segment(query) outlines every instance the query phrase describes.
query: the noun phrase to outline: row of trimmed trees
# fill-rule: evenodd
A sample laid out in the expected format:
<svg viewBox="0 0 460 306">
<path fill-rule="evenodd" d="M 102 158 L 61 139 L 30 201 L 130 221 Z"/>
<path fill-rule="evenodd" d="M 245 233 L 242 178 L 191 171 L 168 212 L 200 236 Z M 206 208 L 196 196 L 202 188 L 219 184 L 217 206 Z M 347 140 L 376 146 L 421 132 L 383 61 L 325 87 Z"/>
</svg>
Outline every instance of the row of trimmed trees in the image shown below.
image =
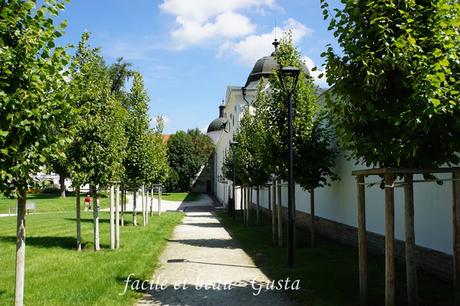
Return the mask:
<svg viewBox="0 0 460 306">
<path fill-rule="evenodd" d="M 329 45 L 324 53 L 327 80 L 331 88 L 326 95 L 326 105 L 318 105 L 311 81 L 301 73 L 294 101 L 294 142 L 296 182 L 308 191 L 325 184 L 327 176 L 334 178 L 333 171 L 335 151 L 331 146 L 332 140 L 326 126 L 331 126 L 338 144 L 347 156 L 369 167 L 382 167 L 428 169 L 444 166 L 457 165 L 460 161 L 460 2 L 445 0 L 429 1 L 344 1 L 341 8 L 330 8 L 326 0 L 320 0 L 324 18 L 330 21 L 329 28 L 337 39 L 340 50 L 335 50 Z M 233 153 L 236 158 L 236 185 L 258 187 L 266 183 L 272 174 L 277 178 L 285 179 L 287 170 L 286 99 L 280 87 L 276 70 L 270 80 L 270 87 L 261 84 L 250 115 L 246 113 L 234 138 L 237 143 L 225 160 L 223 170 L 228 179 L 233 180 Z M 293 50 L 288 38 L 284 39 L 276 53 L 276 58 L 280 66 L 302 67 L 299 54 Z M 416 291 L 409 298 L 409 305 L 417 305 Z M 323 120 L 323 109 L 328 123 Z"/>
<path fill-rule="evenodd" d="M 98 219 L 98 192 L 117 182 L 126 190 L 137 190 L 142 186 L 165 181 L 168 174 L 167 152 L 161 136 L 163 124 L 159 117 L 156 128 L 151 129 L 148 113 L 149 99 L 140 73 L 130 70 L 130 65 L 121 59 L 108 67 L 98 49 L 88 45 L 89 33 L 84 33 L 72 58 L 67 52 L 70 47 L 56 46 L 55 40 L 64 34 L 65 22 L 55 26 L 54 19 L 64 8 L 65 1 L 51 0 L 38 5 L 34 1 L 12 0 L 0 5 L 0 136 L 0 192 L 17 195 L 17 239 L 15 304 L 23 305 L 25 262 L 25 216 L 27 191 L 32 182 L 32 176 L 46 167 L 55 170 L 63 177 L 71 178 L 79 200 L 79 186 L 89 184 L 93 199 L 94 233 L 94 250 L 100 250 Z M 125 82 L 132 77 L 132 88 L 125 91 Z M 81 237 L 77 237 L 77 249 L 81 249 Z M 80 209 L 77 199 L 77 217 Z"/>
<path fill-rule="evenodd" d="M 287 181 L 287 154 L 288 150 L 287 139 L 287 97 L 282 88 L 279 78 L 278 71 L 274 71 L 267 84 L 264 79 L 259 83 L 257 94 L 251 107 L 245 110 L 238 130 L 234 135 L 233 144 L 223 163 L 223 173 L 227 179 L 232 180 L 235 171 L 235 184 L 244 188 L 255 188 L 257 192 L 269 182 L 280 184 L 282 180 Z M 295 180 L 304 190 L 310 192 L 313 198 L 314 189 L 327 185 L 338 177 L 333 171 L 337 151 L 332 142 L 332 134 L 328 129 L 325 120 L 325 107 L 317 102 L 318 91 L 311 77 L 307 74 L 305 69 L 301 69 L 295 93 L 293 97 L 293 105 L 295 113 L 293 121 L 293 139 Z M 293 45 L 290 33 L 280 40 L 280 44 L 274 56 L 280 66 L 305 67 L 298 50 Z M 314 243 L 313 235 L 310 243 Z M 312 208 L 315 202 L 311 202 Z"/>
</svg>

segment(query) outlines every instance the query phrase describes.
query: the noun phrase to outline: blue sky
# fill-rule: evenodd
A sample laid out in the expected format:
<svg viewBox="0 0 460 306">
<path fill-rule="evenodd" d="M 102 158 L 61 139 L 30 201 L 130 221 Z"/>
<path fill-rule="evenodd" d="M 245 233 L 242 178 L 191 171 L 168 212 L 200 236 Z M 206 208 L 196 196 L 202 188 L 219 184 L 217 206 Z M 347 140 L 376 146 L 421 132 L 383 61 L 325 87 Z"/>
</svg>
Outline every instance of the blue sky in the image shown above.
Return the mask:
<svg viewBox="0 0 460 306">
<path fill-rule="evenodd" d="M 305 58 L 309 67 L 323 64 L 320 54 L 328 43 L 336 44 L 332 33 L 327 31 L 327 22 L 323 20 L 319 0 L 163 0 L 159 1 L 149 0 L 122 1 L 118 0 L 72 0 L 60 16 L 68 21 L 66 34 L 59 43 L 77 43 L 83 31 L 87 30 L 92 33 L 90 44 L 95 47 L 100 47 L 107 62 L 111 63 L 118 57 L 123 57 L 142 73 L 151 99 L 150 106 L 150 114 L 152 118 L 161 115 L 166 119 L 165 133 L 173 133 L 178 130 L 198 127 L 203 130 L 218 115 L 218 106 L 225 95 L 227 85 L 243 86 L 253 65 L 258 58 L 271 53 L 273 40 L 276 31 L 278 38 L 284 30 L 292 29 L 295 42 Z M 316 80 L 319 85 L 325 86 L 324 80 Z"/>
</svg>

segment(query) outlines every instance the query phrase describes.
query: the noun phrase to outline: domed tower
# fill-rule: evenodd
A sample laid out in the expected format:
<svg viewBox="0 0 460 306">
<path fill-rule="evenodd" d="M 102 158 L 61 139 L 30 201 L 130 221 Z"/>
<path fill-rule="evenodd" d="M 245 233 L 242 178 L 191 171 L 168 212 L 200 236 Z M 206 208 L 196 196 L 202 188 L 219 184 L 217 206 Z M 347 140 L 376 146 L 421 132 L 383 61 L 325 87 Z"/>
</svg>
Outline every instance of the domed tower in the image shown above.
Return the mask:
<svg viewBox="0 0 460 306">
<path fill-rule="evenodd" d="M 278 70 L 280 68 L 275 58 L 275 54 L 278 50 L 279 42 L 276 38 L 272 44 L 276 48 L 269 56 L 265 56 L 259 59 L 255 64 L 248 78 L 244 87 L 246 89 L 255 89 L 261 78 L 265 78 L 268 79 L 273 73 L 274 69 Z M 311 75 L 307 67 L 303 64 L 302 70 L 306 75 L 311 76 Z"/>
<path fill-rule="evenodd" d="M 276 38 L 272 44 L 275 48 L 275 51 L 271 55 L 260 58 L 255 64 L 250 74 L 249 74 L 248 78 L 244 87 L 248 89 L 256 88 L 258 83 L 261 78 L 269 78 L 272 74 L 274 69 L 279 69 L 279 66 L 274 56 L 277 50 L 279 43 Z"/>
<path fill-rule="evenodd" d="M 219 117 L 213 120 L 209 125 L 207 129 L 207 135 L 212 138 L 215 144 L 218 140 L 221 133 L 225 128 L 228 122 L 227 118 L 225 118 L 225 114 L 224 112 L 225 106 L 220 104 L 219 109 Z"/>
</svg>

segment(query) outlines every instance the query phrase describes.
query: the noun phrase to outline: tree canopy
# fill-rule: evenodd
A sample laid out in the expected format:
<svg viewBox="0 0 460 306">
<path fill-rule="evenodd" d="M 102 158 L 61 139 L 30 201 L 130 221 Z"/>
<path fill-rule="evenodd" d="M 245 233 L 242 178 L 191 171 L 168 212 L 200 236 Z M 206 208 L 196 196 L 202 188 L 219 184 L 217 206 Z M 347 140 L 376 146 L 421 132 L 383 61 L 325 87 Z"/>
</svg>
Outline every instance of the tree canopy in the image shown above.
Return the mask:
<svg viewBox="0 0 460 306">
<path fill-rule="evenodd" d="M 61 156 L 60 148 L 70 141 L 67 128 L 67 122 L 72 116 L 72 108 L 66 97 L 66 67 L 70 59 L 64 47 L 55 46 L 55 40 L 63 34 L 66 22 L 56 25 L 51 17 L 64 8 L 64 1 L 51 1 L 35 8 L 35 2 L 14 0 L 0 7 L 0 118 L 0 186 L 0 190 L 7 193 L 20 189 L 26 189 L 31 179 L 31 175 L 39 171 L 41 166 L 49 162 L 51 158 Z"/>
<path fill-rule="evenodd" d="M 167 185 L 170 188 L 175 188 L 181 191 L 189 191 L 193 180 L 199 172 L 202 166 L 205 166 L 209 159 L 214 149 L 214 145 L 209 137 L 196 128 L 188 131 L 179 131 L 170 137 L 168 141 L 168 160 L 171 171 L 171 175 Z"/>
<path fill-rule="evenodd" d="M 330 18 L 330 27 L 342 50 L 338 53 L 330 46 L 323 55 L 326 59 L 327 81 L 333 88 L 328 104 L 332 122 L 335 127 L 340 143 L 352 156 L 370 166 L 395 167 L 435 167 L 447 163 L 458 163 L 460 124 L 460 102 L 459 98 L 460 86 L 460 5 L 458 1 L 441 0 L 433 1 L 345 1 L 343 9 L 336 9 L 331 13 L 326 0 L 321 0 L 325 19 Z"/>
</svg>

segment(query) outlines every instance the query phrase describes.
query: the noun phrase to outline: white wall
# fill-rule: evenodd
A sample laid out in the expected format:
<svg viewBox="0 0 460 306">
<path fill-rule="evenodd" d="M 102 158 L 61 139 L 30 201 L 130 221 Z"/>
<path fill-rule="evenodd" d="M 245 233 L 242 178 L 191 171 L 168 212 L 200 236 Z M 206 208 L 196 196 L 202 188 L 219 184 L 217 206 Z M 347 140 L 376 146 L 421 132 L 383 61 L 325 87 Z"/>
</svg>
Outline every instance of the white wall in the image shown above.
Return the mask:
<svg viewBox="0 0 460 306">
<path fill-rule="evenodd" d="M 445 182 L 442 186 L 432 183 L 414 183 L 415 216 L 415 226 L 416 244 L 452 255 L 452 182 Z M 354 170 L 365 168 L 355 164 L 355 160 L 349 161 L 340 155 L 336 162 L 335 170 L 342 180 L 333 183 L 328 187 L 315 189 L 316 212 L 317 216 L 337 222 L 356 227 L 357 223 L 357 196 L 356 179 L 350 174 Z M 229 117 L 232 112 L 235 117 L 235 126 L 231 126 L 229 133 L 222 133 L 216 145 L 216 179 L 221 173 L 223 155 L 234 132 L 238 128 L 241 112 L 247 104 L 243 99 L 239 87 L 228 87 L 225 112 Z M 366 188 L 366 212 L 367 230 L 379 234 L 384 235 L 384 191 L 377 185 Z M 395 188 L 395 237 L 404 241 L 404 225 L 403 192 L 402 188 Z M 309 213 L 309 194 L 296 185 L 296 206 L 299 211 Z M 217 182 L 216 195 L 221 202 L 227 203 L 228 194 L 224 187 L 228 185 Z M 261 205 L 268 208 L 268 190 L 260 191 L 261 199 Z M 282 186 L 283 207 L 287 205 L 287 186 Z M 247 100 L 252 101 L 256 90 L 247 90 Z M 374 176 L 366 178 L 366 182 L 379 182 L 379 177 Z M 238 208 L 240 201 L 240 190 L 236 192 Z M 256 202 L 256 193 L 254 189 L 252 199 Z M 449 178 L 445 174 L 439 178 Z M 414 177 L 419 180 L 422 177 Z M 237 110 L 235 114 L 235 105 Z"/>
<path fill-rule="evenodd" d="M 452 234 L 452 182 L 446 182 L 442 185 L 426 182 L 424 183 L 414 183 L 415 221 L 415 233 L 417 245 L 437 250 L 452 255 Z M 335 169 L 342 180 L 333 183 L 330 187 L 319 188 L 315 189 L 315 214 L 320 217 L 352 226 L 357 227 L 357 193 L 356 180 L 351 174 L 352 170 L 363 169 L 364 167 L 355 165 L 354 161 L 348 161 L 341 155 L 337 160 Z M 377 185 L 366 188 L 366 220 L 367 230 L 376 233 L 384 235 L 384 218 L 385 214 L 384 205 L 384 191 Z M 395 188 L 395 237 L 400 240 L 405 241 L 403 188 Z M 303 212 L 310 213 L 310 196 L 308 192 L 303 191 L 300 186 L 296 186 L 296 210 Z M 287 206 L 287 185 L 282 186 L 282 206 Z M 261 206 L 268 208 L 267 197 L 267 190 L 261 193 Z M 380 178 L 376 176 L 366 177 L 366 183 L 380 182 Z M 449 178 L 449 175 L 438 175 L 439 178 Z M 420 176 L 414 176 L 415 180 L 423 178 Z M 253 201 L 255 202 L 256 196 L 254 190 Z"/>
</svg>

